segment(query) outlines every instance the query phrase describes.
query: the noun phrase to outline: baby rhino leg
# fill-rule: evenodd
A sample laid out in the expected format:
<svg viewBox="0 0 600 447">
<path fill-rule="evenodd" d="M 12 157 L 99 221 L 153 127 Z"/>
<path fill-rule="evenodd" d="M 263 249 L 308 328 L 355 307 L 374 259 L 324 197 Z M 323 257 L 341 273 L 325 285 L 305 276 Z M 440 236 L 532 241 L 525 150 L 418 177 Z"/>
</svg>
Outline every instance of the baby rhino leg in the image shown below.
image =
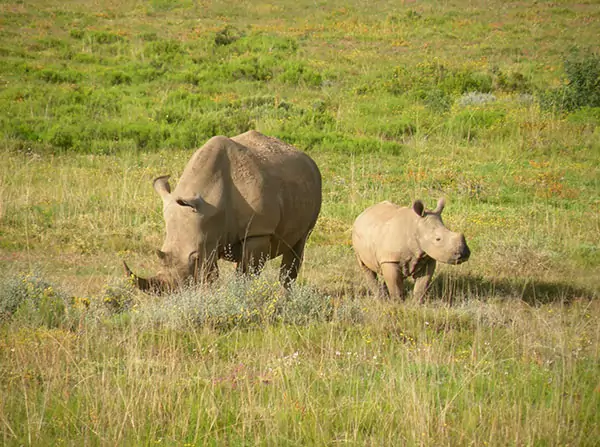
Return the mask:
<svg viewBox="0 0 600 447">
<path fill-rule="evenodd" d="M 358 255 L 356 257 L 358 264 L 360 268 L 363 273 L 363 275 L 366 280 L 368 289 L 373 293 L 381 297 L 385 297 L 388 296 L 387 288 L 382 284 L 381 288 L 377 279 L 377 274 L 366 266 L 362 261 Z"/>
<path fill-rule="evenodd" d="M 399 267 L 399 263 L 388 262 L 381 264 L 382 273 L 386 284 L 389 291 L 389 294 L 392 299 L 404 299 L 403 282 L 403 277 Z"/>
</svg>

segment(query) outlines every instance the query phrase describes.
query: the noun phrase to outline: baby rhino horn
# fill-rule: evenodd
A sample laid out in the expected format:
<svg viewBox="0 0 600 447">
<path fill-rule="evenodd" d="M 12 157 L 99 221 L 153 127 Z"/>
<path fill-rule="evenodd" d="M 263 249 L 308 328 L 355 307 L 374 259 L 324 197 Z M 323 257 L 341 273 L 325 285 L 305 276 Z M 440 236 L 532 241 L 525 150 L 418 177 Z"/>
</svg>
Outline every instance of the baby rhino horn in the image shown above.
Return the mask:
<svg viewBox="0 0 600 447">
<path fill-rule="evenodd" d="M 441 214 L 444 208 L 446 203 L 444 198 L 440 198 L 438 201 L 437 205 L 433 213 L 437 214 Z"/>
</svg>

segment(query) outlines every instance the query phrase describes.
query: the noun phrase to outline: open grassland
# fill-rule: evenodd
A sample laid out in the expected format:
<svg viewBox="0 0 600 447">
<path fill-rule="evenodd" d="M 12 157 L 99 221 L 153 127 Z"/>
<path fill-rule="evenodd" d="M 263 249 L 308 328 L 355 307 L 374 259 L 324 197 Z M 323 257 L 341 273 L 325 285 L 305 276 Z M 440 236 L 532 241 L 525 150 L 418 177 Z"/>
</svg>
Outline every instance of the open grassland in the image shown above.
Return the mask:
<svg viewBox="0 0 600 447">
<path fill-rule="evenodd" d="M 106 2 L 40 0 L 0 3 L 0 439 L 7 445 L 597 445 L 600 441 L 600 110 L 600 8 L 597 2 L 296 1 L 279 3 L 167 0 Z M 125 258 L 142 273 L 152 274 L 159 265 L 153 253 L 164 239 L 161 204 L 150 183 L 158 175 L 171 174 L 176 181 L 193 150 L 215 134 L 233 135 L 252 128 L 280 138 L 308 152 L 320 165 L 324 182 L 323 212 L 309 243 L 298 286 L 289 296 L 279 293 L 274 264 L 257 280 L 236 279 L 229 264 L 217 284 L 158 298 L 135 293 L 121 276 L 120 261 Z M 385 199 L 407 204 L 419 197 L 432 207 L 440 195 L 449 199 L 444 221 L 451 229 L 463 231 L 472 250 L 471 261 L 458 267 L 439 266 L 428 304 L 380 302 L 367 293 L 349 245 L 351 222 L 365 207 Z"/>
</svg>

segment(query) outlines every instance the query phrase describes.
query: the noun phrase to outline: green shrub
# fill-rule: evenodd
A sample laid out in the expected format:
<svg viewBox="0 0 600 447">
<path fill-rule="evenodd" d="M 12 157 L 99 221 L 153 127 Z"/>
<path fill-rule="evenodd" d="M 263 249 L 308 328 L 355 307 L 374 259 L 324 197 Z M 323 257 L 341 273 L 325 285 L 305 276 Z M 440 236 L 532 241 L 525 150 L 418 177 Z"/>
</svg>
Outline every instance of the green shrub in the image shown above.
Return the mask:
<svg viewBox="0 0 600 447">
<path fill-rule="evenodd" d="M 578 60 L 570 59 L 565 62 L 565 71 L 568 81 L 566 88 L 569 103 L 567 104 L 568 108 L 573 109 L 583 107 L 600 107 L 600 55 L 593 54 L 589 54 Z"/>
<path fill-rule="evenodd" d="M 273 69 L 277 64 L 274 58 L 269 56 L 251 55 L 242 55 L 228 61 L 219 67 L 218 71 L 224 79 L 238 80 L 243 79 L 258 81 L 265 81 L 270 80 L 273 76 Z"/>
<path fill-rule="evenodd" d="M 111 85 L 132 84 L 132 77 L 130 74 L 120 71 L 111 71 L 106 74 L 107 81 Z"/>
<path fill-rule="evenodd" d="M 164 60 L 171 60 L 180 55 L 184 53 L 182 45 L 179 41 L 173 40 L 158 40 L 154 41 L 151 41 L 145 45 L 144 51 L 144 55 L 149 58 L 156 58 Z"/>
<path fill-rule="evenodd" d="M 493 125 L 504 120 L 505 113 L 500 110 L 474 109 L 469 108 L 456 113 L 447 123 L 447 127 L 452 133 L 460 138 L 464 138 L 471 139 L 477 136 L 479 131 L 490 128 Z"/>
<path fill-rule="evenodd" d="M 145 32 L 140 35 L 141 40 L 142 40 L 146 42 L 150 42 L 158 40 L 158 36 L 156 32 Z"/>
<path fill-rule="evenodd" d="M 493 87 L 493 78 L 491 74 L 483 72 L 475 71 L 469 67 L 456 69 L 449 68 L 442 64 L 435 62 L 431 63 L 419 64 L 416 70 L 401 66 L 395 67 L 392 72 L 383 82 L 388 92 L 396 95 L 400 95 L 408 93 L 412 91 L 427 91 L 437 89 L 442 95 L 453 95 L 471 92 L 477 92 L 488 93 L 492 91 Z"/>
<path fill-rule="evenodd" d="M 76 28 L 69 30 L 69 34 L 72 38 L 80 40 L 81 38 L 82 40 L 85 35 L 85 31 L 81 29 Z"/>
<path fill-rule="evenodd" d="M 449 111 L 453 103 L 452 98 L 447 92 L 445 92 L 439 88 L 431 88 L 433 89 L 418 90 L 416 93 L 417 98 L 420 99 L 423 104 L 433 111 L 443 113 Z"/>
<path fill-rule="evenodd" d="M 269 34 L 260 33 L 247 36 L 239 34 L 240 38 L 233 41 L 234 45 L 231 45 L 231 50 L 241 54 L 246 53 L 266 54 L 281 53 L 286 59 L 296 52 L 298 45 L 295 39 Z"/>
<path fill-rule="evenodd" d="M 2 123 L 3 131 L 6 136 L 28 141 L 41 141 L 42 137 L 42 133 L 39 129 L 39 124 L 36 119 L 26 118 L 21 118 L 17 117 L 11 120 L 1 121 Z"/>
<path fill-rule="evenodd" d="M 495 77 L 495 81 L 497 88 L 503 91 L 515 93 L 523 93 L 527 94 L 533 92 L 533 87 L 528 79 L 520 72 L 511 72 L 507 74 L 498 69 L 493 70 Z"/>
<path fill-rule="evenodd" d="M 584 107 L 600 107 L 600 55 L 594 54 L 588 54 L 577 59 L 567 59 L 564 63 L 567 84 L 559 88 L 548 91 L 542 92 L 540 96 L 540 102 L 543 108 L 571 111 Z"/>
<path fill-rule="evenodd" d="M 210 112 L 199 116 L 193 121 L 189 120 L 178 124 L 174 129 L 168 144 L 170 146 L 189 149 L 199 147 L 211 137 L 217 135 L 227 135 L 232 136 L 254 128 L 254 124 L 247 111 L 233 111 L 220 110 L 222 111 Z"/>
<path fill-rule="evenodd" d="M 595 127 L 600 126 L 600 107 L 584 107 L 572 112 L 567 117 L 568 121 L 579 124 L 586 125 L 590 125 Z"/>
<path fill-rule="evenodd" d="M 110 44 L 118 42 L 121 42 L 125 40 L 122 36 L 114 33 L 103 31 L 93 31 L 86 34 L 92 42 L 100 44 Z"/>
<path fill-rule="evenodd" d="M 161 147 L 163 142 L 168 139 L 170 135 L 170 131 L 167 127 L 159 126 L 151 122 L 138 121 L 123 125 L 119 137 L 120 138 L 130 139 L 134 141 L 139 149 L 155 149 Z"/>
<path fill-rule="evenodd" d="M 52 127 L 48 133 L 46 140 L 49 143 L 53 146 L 65 150 L 67 150 L 73 147 L 75 143 L 78 138 L 77 131 L 74 127 L 59 124 Z"/>
<path fill-rule="evenodd" d="M 229 45 L 233 43 L 239 39 L 244 35 L 242 32 L 235 28 L 230 26 L 226 26 L 226 27 L 216 32 L 214 38 L 214 44 L 217 46 L 225 46 Z"/>
<path fill-rule="evenodd" d="M 65 69 L 58 70 L 48 68 L 50 69 L 44 69 L 39 72 L 39 78 L 45 81 L 45 82 L 57 84 L 58 83 L 75 83 L 79 82 L 82 78 L 82 74 L 73 70 Z"/>
<path fill-rule="evenodd" d="M 305 63 L 298 61 L 293 61 L 291 62 L 287 62 L 283 67 L 283 72 L 278 76 L 278 80 L 284 83 L 296 85 L 303 85 L 311 87 L 320 87 L 323 82 L 323 78 L 321 74 L 309 67 Z"/>
</svg>

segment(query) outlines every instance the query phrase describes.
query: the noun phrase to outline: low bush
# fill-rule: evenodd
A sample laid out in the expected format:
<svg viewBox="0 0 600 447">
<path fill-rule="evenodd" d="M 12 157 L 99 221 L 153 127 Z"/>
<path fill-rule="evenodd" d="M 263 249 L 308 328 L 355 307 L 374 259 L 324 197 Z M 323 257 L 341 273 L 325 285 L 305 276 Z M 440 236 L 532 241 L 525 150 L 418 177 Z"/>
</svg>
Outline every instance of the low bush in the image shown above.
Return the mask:
<svg viewBox="0 0 600 447">
<path fill-rule="evenodd" d="M 572 58 L 565 60 L 564 65 L 565 77 L 566 75 L 565 85 L 558 88 L 547 91 L 543 91 L 540 95 L 540 102 L 543 108 L 570 111 L 576 110 L 583 107 L 600 107 L 600 55 L 591 53 L 577 58 Z"/>
<path fill-rule="evenodd" d="M 324 295 L 310 286 L 295 285 L 289 293 L 283 292 L 278 280 L 272 275 L 268 273 L 257 277 L 247 277 L 233 276 L 210 287 L 192 287 L 186 288 L 167 297 L 154 298 L 132 308 L 132 317 L 135 322 L 154 326 L 158 324 L 174 328 L 181 328 L 189 326 L 206 326 L 221 330 L 257 325 L 281 323 L 300 325 L 329 321 L 333 319 L 356 322 L 361 320 L 362 315 L 357 304 L 350 300 L 335 304 L 331 297 Z"/>
<path fill-rule="evenodd" d="M 7 321 L 13 319 L 17 319 L 27 325 L 39 326 L 56 327 L 64 323 L 67 315 L 68 300 L 65 294 L 35 273 L 28 273 L 4 279 L 0 284 L 0 320 Z"/>
</svg>

